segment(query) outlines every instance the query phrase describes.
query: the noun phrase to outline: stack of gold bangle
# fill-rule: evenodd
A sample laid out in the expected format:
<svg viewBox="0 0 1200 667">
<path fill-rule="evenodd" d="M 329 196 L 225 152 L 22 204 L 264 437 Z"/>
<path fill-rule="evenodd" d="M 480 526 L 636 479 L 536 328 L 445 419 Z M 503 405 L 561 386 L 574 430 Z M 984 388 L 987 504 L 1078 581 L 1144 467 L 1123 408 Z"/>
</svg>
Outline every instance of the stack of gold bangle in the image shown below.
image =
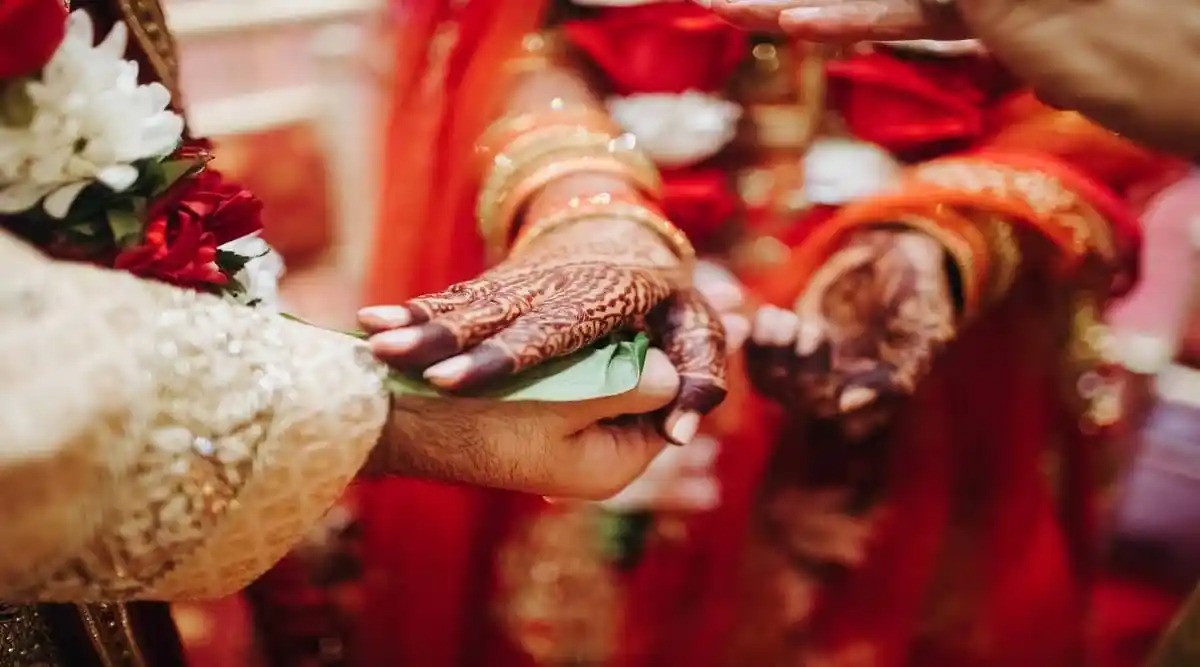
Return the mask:
<svg viewBox="0 0 1200 667">
<path fill-rule="evenodd" d="M 840 238 L 850 231 L 892 223 L 922 232 L 936 240 L 944 248 L 959 270 L 962 290 L 962 319 L 969 320 L 975 317 L 986 304 L 1000 299 L 1012 284 L 1021 260 L 1021 252 L 1011 227 L 993 216 L 978 220 L 977 215 L 952 205 L 918 203 L 902 196 L 884 196 L 865 205 L 852 205 L 843 210 L 833 221 L 821 228 L 809 243 L 816 254 L 807 261 L 821 263 L 820 250 L 837 247 Z"/>
<path fill-rule="evenodd" d="M 576 197 L 569 200 L 560 208 L 525 224 L 514 242 L 511 252 L 514 256 L 522 252 L 533 242 L 567 225 L 581 221 L 599 219 L 619 219 L 636 223 L 652 231 L 663 239 L 666 244 L 686 265 L 695 260 L 696 253 L 685 233 L 669 221 L 659 209 L 638 196 L 622 197 L 606 191 L 586 196 Z"/>
<path fill-rule="evenodd" d="M 992 274 L 991 259 L 987 236 L 969 219 L 946 206 L 930 215 L 911 215 L 899 217 L 898 223 L 927 234 L 941 244 L 959 268 L 963 299 L 963 319 L 971 319 L 978 313 L 991 290 L 985 279 Z"/>
<path fill-rule="evenodd" d="M 595 110 L 552 109 L 549 113 L 532 114 L 502 119 L 485 133 L 478 144 L 479 155 L 488 160 L 475 211 L 484 237 L 493 248 L 504 248 L 511 239 L 515 223 L 530 197 L 553 181 L 576 173 L 603 173 L 621 176 L 643 191 L 657 193 L 661 188 L 660 176 L 653 162 L 637 149 L 632 136 L 620 133 L 606 116 Z"/>
</svg>

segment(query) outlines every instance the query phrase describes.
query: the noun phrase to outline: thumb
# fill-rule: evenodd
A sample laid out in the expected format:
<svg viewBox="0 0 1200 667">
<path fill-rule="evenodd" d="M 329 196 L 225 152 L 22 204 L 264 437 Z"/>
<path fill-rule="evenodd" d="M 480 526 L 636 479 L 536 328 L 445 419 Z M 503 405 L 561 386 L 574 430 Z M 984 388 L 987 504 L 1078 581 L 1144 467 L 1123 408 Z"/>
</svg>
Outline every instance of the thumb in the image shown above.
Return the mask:
<svg viewBox="0 0 1200 667">
<path fill-rule="evenodd" d="M 563 406 L 569 427 L 572 431 L 578 431 L 598 421 L 628 415 L 640 415 L 657 411 L 671 402 L 679 391 L 680 378 L 676 370 L 663 352 L 657 349 L 650 349 L 647 354 L 638 385 L 631 391 L 618 395 L 570 404 Z"/>
</svg>

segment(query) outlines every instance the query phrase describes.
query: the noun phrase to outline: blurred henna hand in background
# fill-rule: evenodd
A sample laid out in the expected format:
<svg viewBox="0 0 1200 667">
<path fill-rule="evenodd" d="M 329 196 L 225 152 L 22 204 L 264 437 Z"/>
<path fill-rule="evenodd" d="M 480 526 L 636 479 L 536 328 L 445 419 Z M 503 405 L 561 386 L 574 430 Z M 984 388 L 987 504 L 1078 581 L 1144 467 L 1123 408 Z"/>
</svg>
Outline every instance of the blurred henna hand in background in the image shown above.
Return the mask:
<svg viewBox="0 0 1200 667">
<path fill-rule="evenodd" d="M 859 234 L 819 269 L 792 311 L 766 306 L 757 312 L 746 354 L 751 378 L 758 390 L 792 410 L 839 422 L 845 435 L 858 441 L 884 427 L 899 401 L 912 394 L 920 380 L 927 374 L 936 355 L 955 335 L 955 306 L 949 285 L 943 248 L 935 240 L 918 232 L 881 230 Z"/>
</svg>

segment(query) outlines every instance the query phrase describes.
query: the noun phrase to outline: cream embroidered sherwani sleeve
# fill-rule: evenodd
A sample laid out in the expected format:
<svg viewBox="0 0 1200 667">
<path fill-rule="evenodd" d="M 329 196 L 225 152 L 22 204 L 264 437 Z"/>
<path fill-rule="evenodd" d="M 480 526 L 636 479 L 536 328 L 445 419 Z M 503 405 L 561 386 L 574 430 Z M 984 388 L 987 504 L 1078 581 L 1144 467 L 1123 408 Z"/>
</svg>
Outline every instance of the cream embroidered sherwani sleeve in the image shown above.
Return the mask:
<svg viewBox="0 0 1200 667">
<path fill-rule="evenodd" d="M 350 482 L 376 443 L 387 418 L 389 401 L 382 387 L 383 368 L 352 338 L 266 315 L 203 295 L 88 266 L 50 261 L 0 231 L 0 546 L 0 601 L 82 601 L 216 597 L 240 589 L 282 557 Z"/>
</svg>

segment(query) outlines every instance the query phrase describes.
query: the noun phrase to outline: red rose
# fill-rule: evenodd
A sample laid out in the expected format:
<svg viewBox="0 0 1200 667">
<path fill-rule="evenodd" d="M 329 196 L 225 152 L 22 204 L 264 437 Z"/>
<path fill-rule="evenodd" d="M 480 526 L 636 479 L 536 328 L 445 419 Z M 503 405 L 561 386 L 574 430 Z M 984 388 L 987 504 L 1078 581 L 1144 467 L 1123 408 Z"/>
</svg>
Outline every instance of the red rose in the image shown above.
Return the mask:
<svg viewBox="0 0 1200 667">
<path fill-rule="evenodd" d="M 724 22 L 711 12 L 692 3 L 678 2 L 603 9 L 596 18 L 570 22 L 564 28 L 569 40 L 589 56 L 605 72 L 617 94 L 699 91 L 714 92 L 724 87 L 748 52 L 746 33 Z"/>
<path fill-rule="evenodd" d="M 225 182 L 220 173 L 214 170 L 205 170 L 179 184 L 154 203 L 147 216 L 148 221 L 141 243 L 120 252 L 114 263 L 115 268 L 127 270 L 137 275 L 185 287 L 202 288 L 227 284 L 228 278 L 216 264 L 217 247 L 260 230 L 262 203 L 248 191 L 235 184 Z"/>
<path fill-rule="evenodd" d="M 0 0 L 0 74 L 0 80 L 35 74 L 47 63 L 62 41 L 65 35 L 67 11 L 63 0 Z"/>
</svg>

